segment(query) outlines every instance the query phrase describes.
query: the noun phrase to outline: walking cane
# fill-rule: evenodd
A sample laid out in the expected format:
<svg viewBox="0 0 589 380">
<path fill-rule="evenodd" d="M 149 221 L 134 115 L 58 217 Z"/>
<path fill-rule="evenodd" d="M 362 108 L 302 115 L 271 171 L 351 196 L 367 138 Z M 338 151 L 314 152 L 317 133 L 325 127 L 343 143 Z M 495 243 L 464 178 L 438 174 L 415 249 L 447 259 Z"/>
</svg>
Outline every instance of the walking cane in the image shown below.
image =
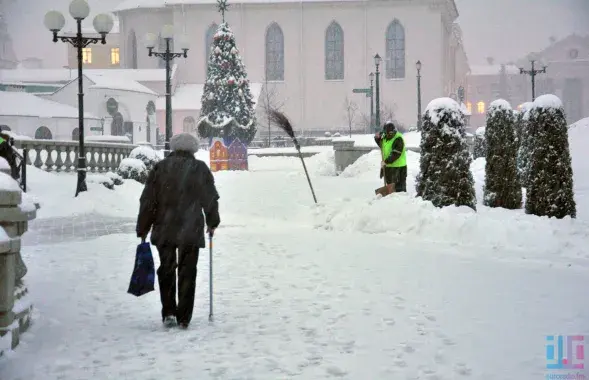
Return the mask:
<svg viewBox="0 0 589 380">
<path fill-rule="evenodd" d="M 213 265 L 212 261 L 213 255 L 213 234 L 209 232 L 209 307 L 209 321 L 212 322 L 213 320 Z"/>
</svg>

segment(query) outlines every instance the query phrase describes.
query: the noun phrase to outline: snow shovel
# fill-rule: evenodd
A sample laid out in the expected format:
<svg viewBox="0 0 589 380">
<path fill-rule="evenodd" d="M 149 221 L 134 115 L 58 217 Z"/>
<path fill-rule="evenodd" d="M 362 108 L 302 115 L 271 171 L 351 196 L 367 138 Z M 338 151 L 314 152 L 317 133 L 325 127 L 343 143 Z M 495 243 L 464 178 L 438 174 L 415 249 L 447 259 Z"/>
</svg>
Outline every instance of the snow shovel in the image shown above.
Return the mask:
<svg viewBox="0 0 589 380">
<path fill-rule="evenodd" d="M 383 176 L 384 186 L 383 186 L 379 188 L 375 189 L 375 195 L 380 195 L 384 197 L 394 192 L 395 190 L 394 183 L 388 184 L 386 182 L 386 175 L 385 177 L 383 172 Z"/>
</svg>

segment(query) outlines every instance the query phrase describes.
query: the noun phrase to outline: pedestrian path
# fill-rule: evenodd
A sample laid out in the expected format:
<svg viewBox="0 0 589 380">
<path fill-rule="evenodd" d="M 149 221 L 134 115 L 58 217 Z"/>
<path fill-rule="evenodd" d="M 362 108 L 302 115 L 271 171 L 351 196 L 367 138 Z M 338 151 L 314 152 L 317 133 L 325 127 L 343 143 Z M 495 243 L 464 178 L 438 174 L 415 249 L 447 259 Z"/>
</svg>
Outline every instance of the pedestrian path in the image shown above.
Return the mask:
<svg viewBox="0 0 589 380">
<path fill-rule="evenodd" d="M 50 244 L 74 241 L 88 240 L 111 234 L 134 233 L 136 218 L 129 218 L 111 217 L 98 214 L 85 214 L 77 216 L 41 219 L 31 221 L 29 224 L 29 229 L 23 236 L 23 246 L 32 246 L 42 244 Z"/>
</svg>

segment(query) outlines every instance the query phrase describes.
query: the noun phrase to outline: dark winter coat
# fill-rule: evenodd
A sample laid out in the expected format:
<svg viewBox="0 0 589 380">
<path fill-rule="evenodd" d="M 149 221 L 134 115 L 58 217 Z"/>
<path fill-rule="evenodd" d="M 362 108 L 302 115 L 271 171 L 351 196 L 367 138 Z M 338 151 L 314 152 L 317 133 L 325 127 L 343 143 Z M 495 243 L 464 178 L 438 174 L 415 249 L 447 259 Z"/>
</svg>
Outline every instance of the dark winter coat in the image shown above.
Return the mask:
<svg viewBox="0 0 589 380">
<path fill-rule="evenodd" d="M 204 162 L 197 160 L 190 151 L 174 151 L 166 158 L 157 164 L 150 173 L 140 200 L 140 208 L 137 224 L 137 237 L 145 237 L 152 228 L 151 243 L 157 246 L 169 245 L 176 246 L 198 245 L 201 249 L 205 247 L 204 229 L 206 217 L 206 225 L 210 228 L 216 228 L 220 223 L 220 218 L 218 210 L 218 201 L 219 197 L 214 182 L 214 178 L 210 170 Z"/>
</svg>

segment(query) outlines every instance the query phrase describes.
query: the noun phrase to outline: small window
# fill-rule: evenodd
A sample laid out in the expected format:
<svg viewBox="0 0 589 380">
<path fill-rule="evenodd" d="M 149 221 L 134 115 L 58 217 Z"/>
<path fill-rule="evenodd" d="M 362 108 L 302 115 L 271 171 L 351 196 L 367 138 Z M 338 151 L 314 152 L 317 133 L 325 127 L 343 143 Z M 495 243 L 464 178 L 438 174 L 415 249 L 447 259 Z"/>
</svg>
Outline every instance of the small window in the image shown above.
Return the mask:
<svg viewBox="0 0 589 380">
<path fill-rule="evenodd" d="M 118 48 L 111 48 L 111 65 L 119 65 L 120 61 L 120 49 Z"/>
<path fill-rule="evenodd" d="M 477 112 L 480 114 L 484 114 L 485 112 L 485 103 L 481 101 L 477 103 Z"/>
<path fill-rule="evenodd" d="M 470 113 L 472 113 L 472 104 L 471 102 L 467 102 L 466 105 L 467 111 Z"/>
<path fill-rule="evenodd" d="M 82 59 L 84 64 L 91 64 L 92 62 L 92 49 L 90 48 L 83 48 L 82 51 Z"/>
</svg>

